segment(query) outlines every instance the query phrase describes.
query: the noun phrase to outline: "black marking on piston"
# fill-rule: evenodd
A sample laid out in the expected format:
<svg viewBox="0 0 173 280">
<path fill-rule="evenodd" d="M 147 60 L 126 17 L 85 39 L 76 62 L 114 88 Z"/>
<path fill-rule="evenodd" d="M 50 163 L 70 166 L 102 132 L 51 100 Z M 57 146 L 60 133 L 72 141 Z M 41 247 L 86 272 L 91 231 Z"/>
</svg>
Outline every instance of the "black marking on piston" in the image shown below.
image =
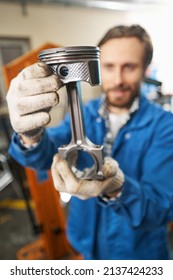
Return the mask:
<svg viewBox="0 0 173 280">
<path fill-rule="evenodd" d="M 59 67 L 58 71 L 61 76 L 61 77 L 65 77 L 69 74 L 69 70 L 68 67 L 63 65 L 64 66 L 60 66 L 60 69 Z"/>
</svg>

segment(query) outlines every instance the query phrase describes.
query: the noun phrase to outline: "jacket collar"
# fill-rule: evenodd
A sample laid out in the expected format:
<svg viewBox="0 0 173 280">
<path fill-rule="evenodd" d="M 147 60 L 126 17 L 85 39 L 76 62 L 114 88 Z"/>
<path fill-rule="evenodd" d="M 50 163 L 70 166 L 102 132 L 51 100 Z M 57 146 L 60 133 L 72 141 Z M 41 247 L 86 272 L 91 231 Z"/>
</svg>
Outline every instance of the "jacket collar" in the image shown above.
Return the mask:
<svg viewBox="0 0 173 280">
<path fill-rule="evenodd" d="M 138 110 L 134 112 L 131 116 L 131 118 L 128 124 L 128 128 L 133 129 L 135 129 L 140 128 L 145 126 L 150 122 L 151 122 L 154 116 L 154 112 L 152 103 L 147 98 L 142 95 L 139 98 L 139 106 Z"/>
</svg>

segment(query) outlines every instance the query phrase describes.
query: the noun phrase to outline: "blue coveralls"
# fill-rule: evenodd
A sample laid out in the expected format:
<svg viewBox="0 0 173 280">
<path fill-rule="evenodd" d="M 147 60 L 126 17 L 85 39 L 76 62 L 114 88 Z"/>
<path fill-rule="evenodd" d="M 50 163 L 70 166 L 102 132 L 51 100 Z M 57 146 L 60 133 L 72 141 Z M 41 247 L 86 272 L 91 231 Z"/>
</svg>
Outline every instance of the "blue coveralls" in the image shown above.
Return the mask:
<svg viewBox="0 0 173 280">
<path fill-rule="evenodd" d="M 146 98 L 141 96 L 139 109 L 133 114 L 131 118 L 120 130 L 112 146 L 112 157 L 117 160 L 125 175 L 125 182 L 123 186 L 123 191 L 120 197 L 113 201 L 106 203 L 100 197 L 83 200 L 73 197 L 70 203 L 70 208 L 68 220 L 67 235 L 69 240 L 73 247 L 83 255 L 85 259 L 154 259 L 156 260 L 169 258 L 167 226 L 169 222 L 173 221 L 173 114 L 165 111 L 160 107 L 149 102 Z M 71 138 L 70 133 L 70 122 L 68 115 L 63 122 L 57 127 L 46 129 L 43 137 L 37 147 L 28 150 L 22 147 L 19 141 L 17 134 L 14 135 L 8 152 L 22 165 L 34 168 L 39 172 L 50 168 L 53 156 L 57 151 L 58 146 L 69 143 Z M 100 97 L 87 103 L 84 107 L 84 117 L 86 128 L 86 133 L 89 139 L 96 144 L 101 145 L 103 141 L 106 131 L 105 123 L 98 113 L 100 102 Z M 83 163 L 85 159 L 81 160 L 81 168 Z"/>
</svg>

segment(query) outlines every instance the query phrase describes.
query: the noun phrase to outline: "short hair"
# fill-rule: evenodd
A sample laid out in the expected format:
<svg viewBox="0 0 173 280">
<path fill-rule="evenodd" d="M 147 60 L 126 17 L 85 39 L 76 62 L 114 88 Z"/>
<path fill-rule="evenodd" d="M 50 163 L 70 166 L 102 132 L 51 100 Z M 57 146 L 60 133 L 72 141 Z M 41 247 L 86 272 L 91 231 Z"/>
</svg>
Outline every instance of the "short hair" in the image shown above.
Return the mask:
<svg viewBox="0 0 173 280">
<path fill-rule="evenodd" d="M 138 39 L 144 44 L 145 51 L 144 64 L 144 68 L 146 69 L 151 62 L 152 61 L 153 53 L 153 45 L 150 37 L 146 30 L 139 25 L 135 24 L 137 25 L 131 25 L 129 26 L 125 25 L 121 25 L 115 26 L 108 30 L 99 42 L 98 45 L 99 48 L 109 40 L 111 39 L 122 38 L 136 37 Z"/>
</svg>

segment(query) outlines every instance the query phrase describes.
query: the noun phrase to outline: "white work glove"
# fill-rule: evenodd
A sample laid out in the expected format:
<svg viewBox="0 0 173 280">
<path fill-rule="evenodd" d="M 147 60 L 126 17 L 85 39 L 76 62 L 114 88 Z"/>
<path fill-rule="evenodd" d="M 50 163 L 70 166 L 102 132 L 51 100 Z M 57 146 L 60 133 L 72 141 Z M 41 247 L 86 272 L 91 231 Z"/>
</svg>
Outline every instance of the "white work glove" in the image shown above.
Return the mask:
<svg viewBox="0 0 173 280">
<path fill-rule="evenodd" d="M 110 158 L 105 158 L 105 162 L 104 162 L 102 170 L 104 178 L 103 180 L 94 180 L 80 179 L 76 177 L 69 166 L 68 162 L 65 160 L 60 158 L 58 154 L 56 154 L 53 159 L 53 162 L 51 167 L 51 171 L 55 188 L 60 192 L 65 192 L 84 200 L 92 197 L 96 197 L 100 195 L 111 194 L 115 193 L 115 198 L 117 193 L 118 195 L 118 190 L 120 190 L 123 184 L 124 180 L 124 175 L 118 164 L 114 159 Z"/>
<path fill-rule="evenodd" d="M 50 67 L 41 62 L 39 62 L 27 67 L 18 74 L 11 82 L 9 90 L 7 94 L 7 103 L 9 111 L 10 119 L 13 129 L 17 132 L 29 136 L 33 136 L 39 132 L 41 128 L 48 124 L 50 121 L 50 116 L 49 112 L 52 107 L 59 103 L 59 99 L 58 95 L 56 91 L 61 87 L 61 82 L 57 76 L 52 74 Z"/>
</svg>

